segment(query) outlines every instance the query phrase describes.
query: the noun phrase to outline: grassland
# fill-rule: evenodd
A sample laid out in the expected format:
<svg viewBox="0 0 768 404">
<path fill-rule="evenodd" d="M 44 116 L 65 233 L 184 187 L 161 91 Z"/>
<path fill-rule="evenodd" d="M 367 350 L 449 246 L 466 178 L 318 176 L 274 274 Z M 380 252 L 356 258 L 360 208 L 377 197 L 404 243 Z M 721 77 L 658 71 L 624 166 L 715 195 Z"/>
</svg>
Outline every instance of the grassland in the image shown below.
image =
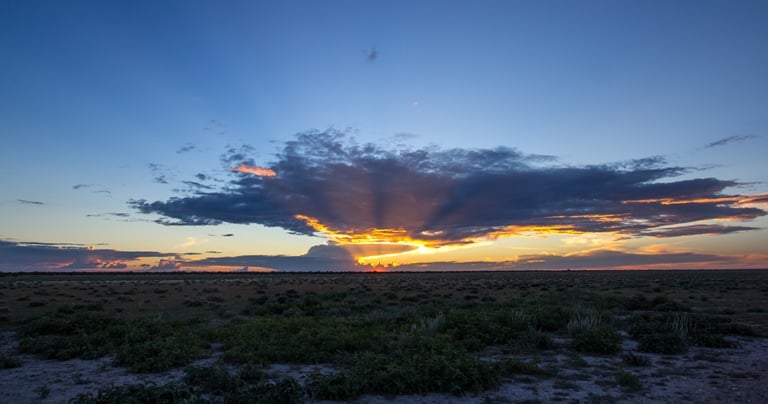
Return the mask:
<svg viewBox="0 0 768 404">
<path fill-rule="evenodd" d="M 142 383 L 85 383 L 79 394 L 68 397 L 49 382 L 34 387 L 38 401 L 123 402 L 129 397 L 137 402 L 286 402 L 402 398 L 439 394 L 447 400 L 514 402 L 516 398 L 566 402 L 573 399 L 598 402 L 645 400 L 662 390 L 660 383 L 677 375 L 662 373 L 664 368 L 712 379 L 699 381 L 718 391 L 727 384 L 710 375 L 718 373 L 727 380 L 762 382 L 757 372 L 722 368 L 729 354 L 750 356 L 753 342 L 768 334 L 768 271 L 576 271 L 572 272 L 207 274 L 199 273 L 129 274 L 5 274 L 0 277 L 0 321 L 6 341 L 0 352 L 0 383 L 36 361 L 98 361 L 100 371 L 115 367 L 140 376 Z"/>
</svg>

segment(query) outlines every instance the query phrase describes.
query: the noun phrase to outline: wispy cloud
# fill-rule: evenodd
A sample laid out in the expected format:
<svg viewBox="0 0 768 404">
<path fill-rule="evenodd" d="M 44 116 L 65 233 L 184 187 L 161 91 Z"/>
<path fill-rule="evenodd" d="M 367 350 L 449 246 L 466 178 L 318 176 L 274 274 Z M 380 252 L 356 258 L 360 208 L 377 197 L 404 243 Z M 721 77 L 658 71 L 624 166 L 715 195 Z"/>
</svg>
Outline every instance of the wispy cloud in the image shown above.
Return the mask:
<svg viewBox="0 0 768 404">
<path fill-rule="evenodd" d="M 17 199 L 17 202 L 26 205 L 44 205 L 45 203 L 43 202 L 31 200 L 23 199 Z"/>
<path fill-rule="evenodd" d="M 162 215 L 156 222 L 168 225 L 210 225 L 222 223 L 253 223 L 282 228 L 298 234 L 322 233 L 340 243 L 411 241 L 433 245 L 472 243 L 478 239 L 503 237 L 527 233 L 613 233 L 627 236 L 672 235 L 676 232 L 662 228 L 690 225 L 678 234 L 708 234 L 750 230 L 745 227 L 695 227 L 699 222 L 716 219 L 750 220 L 767 214 L 762 208 L 741 204 L 746 200 L 760 200 L 761 195 L 727 194 L 725 190 L 740 184 L 734 181 L 714 178 L 674 179 L 690 170 L 667 164 L 660 156 L 610 164 L 579 166 L 560 165 L 552 156 L 529 155 L 510 148 L 481 149 L 389 148 L 372 144 L 358 144 L 340 132 L 306 132 L 287 142 L 275 161 L 266 167 L 279 175 L 271 177 L 240 174 L 220 190 L 161 201 L 132 200 L 129 205 L 143 213 Z M 240 150 L 231 150 L 221 159 L 233 165 L 254 165 L 253 158 Z"/>
<path fill-rule="evenodd" d="M 203 184 L 199 182 L 193 181 L 182 181 L 182 183 L 188 186 L 193 189 L 198 190 L 208 190 L 213 189 L 213 187 L 208 185 Z"/>
<path fill-rule="evenodd" d="M 732 143 L 744 141 L 756 138 L 758 137 L 754 135 L 735 135 L 727 137 L 711 142 L 704 146 L 704 148 L 711 148 L 715 147 L 724 146 Z"/>
</svg>

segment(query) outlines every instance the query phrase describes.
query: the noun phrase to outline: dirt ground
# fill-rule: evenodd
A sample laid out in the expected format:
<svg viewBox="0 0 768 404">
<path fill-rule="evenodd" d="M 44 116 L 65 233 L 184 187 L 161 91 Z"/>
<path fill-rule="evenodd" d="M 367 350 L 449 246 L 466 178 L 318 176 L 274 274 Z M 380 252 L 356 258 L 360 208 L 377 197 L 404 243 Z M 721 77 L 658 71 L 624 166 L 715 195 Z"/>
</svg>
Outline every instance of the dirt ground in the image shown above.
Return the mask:
<svg viewBox="0 0 768 404">
<path fill-rule="evenodd" d="M 642 386 L 637 391 L 626 391 L 616 384 L 613 376 L 623 365 L 620 358 L 603 356 L 574 355 L 565 351 L 525 358 L 539 361 L 540 366 L 558 368 L 557 376 L 549 378 L 521 376 L 503 382 L 497 390 L 459 397 L 441 394 L 384 397 L 380 396 L 363 396 L 354 403 L 476 403 L 491 402 L 504 403 L 529 402 L 568 402 L 667 403 L 677 402 L 700 403 L 768 403 L 768 338 L 737 338 L 739 347 L 727 349 L 693 348 L 685 355 L 668 356 L 647 354 L 652 363 L 648 366 L 624 368 L 641 379 Z M 41 360 L 29 355 L 14 354 L 23 362 L 19 368 L 0 370 L 0 403 L 64 403 L 82 393 L 95 391 L 101 386 L 140 383 L 152 383 L 161 384 L 183 378 L 183 369 L 157 374 L 136 375 L 123 368 L 110 366 L 111 357 L 89 360 L 74 359 L 65 361 Z M 328 367 L 317 365 L 304 366 L 272 364 L 267 372 L 274 377 L 291 376 L 300 380 L 314 370 L 331 371 Z M 12 334 L 7 332 L 2 335 L 2 350 L 7 353 L 15 353 L 15 341 Z M 195 362 L 199 366 L 212 365 L 221 353 L 215 349 L 211 357 Z M 625 349 L 632 349 L 636 342 L 625 338 Z M 494 352 L 488 352 L 488 360 L 492 359 Z"/>
<path fill-rule="evenodd" d="M 632 296 L 640 292 L 650 298 L 664 296 L 689 305 L 694 312 L 726 316 L 750 326 L 760 335 L 768 336 L 768 271 L 630 272 L 615 271 L 602 273 L 581 272 L 577 273 L 360 274 L 344 275 L 289 274 L 264 276 L 180 274 L 148 276 L 124 275 L 33 275 L 11 274 L 0 277 L 0 323 L 9 325 L 0 329 L 0 353 L 22 361 L 20 367 L 0 370 L 0 403 L 64 403 L 82 393 L 93 392 L 104 386 L 143 383 L 161 384 L 181 379 L 185 372 L 181 368 L 158 374 L 134 374 L 124 368 L 112 366 L 113 357 L 108 356 L 95 360 L 74 359 L 65 361 L 47 360 L 19 353 L 14 331 L 16 325 L 66 304 L 96 306 L 102 312 L 125 318 L 135 318 L 162 312 L 172 317 L 199 317 L 225 321 L 230 312 L 238 313 L 248 305 L 249 297 L 264 295 L 275 296 L 288 291 L 325 293 L 348 292 L 360 298 L 396 291 L 402 299 L 448 296 L 457 300 L 484 295 L 499 299 L 548 293 L 561 289 L 574 291 L 589 290 L 608 296 Z M 684 355 L 641 354 L 651 362 L 646 366 L 628 366 L 619 355 L 601 356 L 578 354 L 567 348 L 569 341 L 555 341 L 561 348 L 519 356 L 522 360 L 534 363 L 541 368 L 554 370 L 554 376 L 520 375 L 504 379 L 497 389 L 459 397 L 441 394 L 398 396 L 361 396 L 356 403 L 514 403 L 518 402 L 607 403 L 768 403 L 768 337 L 727 336 L 728 340 L 737 343 L 734 348 L 705 348 L 693 346 Z M 334 372 L 330 365 L 304 365 L 272 364 L 266 370 L 273 379 L 289 376 L 303 383 L 312 371 Z M 635 377 L 641 384 L 631 389 L 617 384 L 617 373 L 622 370 Z M 214 345 L 211 356 L 193 363 L 198 366 L 212 365 L 220 360 L 221 348 Z M 623 352 L 637 352 L 637 342 L 623 331 Z M 504 356 L 491 346 L 479 354 L 482 360 L 495 360 Z M 189 305 L 202 299 L 205 305 Z"/>
</svg>

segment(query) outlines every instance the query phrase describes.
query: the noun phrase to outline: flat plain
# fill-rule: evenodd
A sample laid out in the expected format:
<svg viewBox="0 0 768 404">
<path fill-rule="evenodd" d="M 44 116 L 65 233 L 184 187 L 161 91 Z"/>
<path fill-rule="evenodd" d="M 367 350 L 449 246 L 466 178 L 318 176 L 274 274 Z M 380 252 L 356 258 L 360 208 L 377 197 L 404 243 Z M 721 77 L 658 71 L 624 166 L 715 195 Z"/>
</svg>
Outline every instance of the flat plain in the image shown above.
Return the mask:
<svg viewBox="0 0 768 404">
<path fill-rule="evenodd" d="M 731 271 L 614 271 L 391 273 L 149 273 L 1 274 L 0 283 L 0 402 L 338 402 L 682 402 L 768 402 L 768 293 L 768 271 Z"/>
</svg>

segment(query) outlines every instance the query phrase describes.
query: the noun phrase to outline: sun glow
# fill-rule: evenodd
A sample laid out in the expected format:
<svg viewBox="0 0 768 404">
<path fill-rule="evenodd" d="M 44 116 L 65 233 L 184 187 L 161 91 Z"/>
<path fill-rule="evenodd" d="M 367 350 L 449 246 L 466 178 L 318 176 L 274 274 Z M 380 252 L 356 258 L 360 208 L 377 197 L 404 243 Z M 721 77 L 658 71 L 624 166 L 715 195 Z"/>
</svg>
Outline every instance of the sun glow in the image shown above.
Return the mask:
<svg viewBox="0 0 768 404">
<path fill-rule="evenodd" d="M 409 263 L 423 262 L 426 255 L 451 252 L 455 250 L 480 247 L 502 238 L 522 237 L 579 236 L 585 237 L 588 233 L 566 224 L 543 226 L 510 226 L 481 236 L 457 240 L 446 240 L 435 237 L 444 234 L 441 230 L 422 231 L 420 235 L 436 238 L 426 240 L 412 237 L 406 229 L 399 228 L 340 231 L 331 228 L 313 217 L 298 214 L 293 217 L 304 222 L 315 231 L 324 235 L 331 241 L 348 249 L 360 265 L 386 268 Z M 617 222 L 624 219 L 618 215 L 576 215 L 577 218 L 605 222 Z M 604 244 L 605 235 L 598 240 L 590 240 L 589 244 Z M 611 240 L 615 238 L 614 232 L 608 232 Z M 561 217 L 551 217 L 556 220 Z"/>
</svg>

